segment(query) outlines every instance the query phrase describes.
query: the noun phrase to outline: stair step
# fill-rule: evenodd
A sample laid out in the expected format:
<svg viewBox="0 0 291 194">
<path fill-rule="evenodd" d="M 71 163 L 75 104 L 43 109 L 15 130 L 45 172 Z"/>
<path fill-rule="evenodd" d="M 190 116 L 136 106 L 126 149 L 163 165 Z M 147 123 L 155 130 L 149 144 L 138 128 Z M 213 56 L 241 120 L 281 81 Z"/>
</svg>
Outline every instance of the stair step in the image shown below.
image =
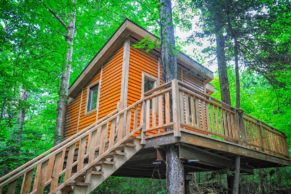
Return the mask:
<svg viewBox="0 0 291 194">
<path fill-rule="evenodd" d="M 113 157 L 115 155 L 125 156 L 126 155 L 123 151 L 119 150 L 116 150 L 114 151 L 109 154 L 108 153 L 108 157 Z"/>
<path fill-rule="evenodd" d="M 102 162 L 103 164 L 114 165 L 114 161 L 108 161 L 106 160 Z"/>
<path fill-rule="evenodd" d="M 114 162 L 112 157 L 110 158 L 106 158 L 98 162 L 97 165 L 106 164 L 110 165 L 114 165 Z"/>
<path fill-rule="evenodd" d="M 119 147 L 119 149 L 125 147 L 135 148 L 137 146 L 133 143 L 124 143 L 120 145 L 119 145 L 118 149 Z"/>
<path fill-rule="evenodd" d="M 99 175 L 97 176 L 103 175 L 103 172 L 101 171 L 92 171 L 91 174 L 94 175 Z"/>
<path fill-rule="evenodd" d="M 126 143 L 125 145 L 126 147 L 130 147 L 135 148 L 137 146 L 133 143 Z"/>
<path fill-rule="evenodd" d="M 68 185 L 74 186 L 87 187 L 91 184 L 90 183 L 80 182 L 69 182 Z"/>
</svg>

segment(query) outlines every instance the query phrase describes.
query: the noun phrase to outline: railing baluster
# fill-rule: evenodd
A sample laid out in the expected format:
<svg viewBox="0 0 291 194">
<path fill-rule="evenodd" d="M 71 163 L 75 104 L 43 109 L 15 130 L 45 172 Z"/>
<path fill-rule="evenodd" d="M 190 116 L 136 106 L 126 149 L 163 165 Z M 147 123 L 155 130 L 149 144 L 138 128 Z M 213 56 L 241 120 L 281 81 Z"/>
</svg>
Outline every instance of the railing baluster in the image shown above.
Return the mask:
<svg viewBox="0 0 291 194">
<path fill-rule="evenodd" d="M 185 110 L 186 124 L 189 125 L 190 123 L 190 112 L 189 108 L 190 110 L 189 105 L 189 95 L 185 93 L 185 98 L 184 96 L 185 102 Z"/>
<path fill-rule="evenodd" d="M 170 95 L 168 91 L 165 95 L 165 124 L 169 124 L 170 122 Z M 173 110 L 174 112 L 174 109 Z"/>
<path fill-rule="evenodd" d="M 149 129 L 150 127 L 150 119 L 151 115 L 149 114 L 151 114 L 150 110 L 150 106 L 151 100 L 149 99 L 150 100 L 146 100 L 146 129 Z"/>
<path fill-rule="evenodd" d="M 32 183 L 33 175 L 33 170 L 29 170 L 31 171 L 27 171 L 24 175 L 21 188 L 21 192 L 19 193 L 24 194 L 28 194 L 30 192 Z"/>
<path fill-rule="evenodd" d="M 115 134 L 116 128 L 115 130 L 116 124 L 115 126 L 116 122 L 117 121 L 113 120 L 111 122 L 110 133 L 109 148 L 111 148 L 114 144 L 115 138 Z"/>
<path fill-rule="evenodd" d="M 123 126 L 124 120 L 124 113 L 122 114 L 120 114 L 118 122 L 117 138 L 117 141 L 121 141 L 123 134 L 123 128 L 124 124 Z"/>
<path fill-rule="evenodd" d="M 57 153 L 55 161 L 55 166 L 54 164 L 52 179 L 50 188 L 50 192 L 55 192 L 58 185 L 59 175 L 59 174 L 63 167 L 63 163 L 65 155 L 66 149 L 67 148 L 63 148 L 63 150 L 61 152 Z"/>
<path fill-rule="evenodd" d="M 101 138 L 102 132 L 102 128 L 100 125 L 97 129 L 97 134 L 96 135 L 97 137 L 95 141 L 96 141 L 96 149 L 99 149 L 100 148 Z"/>
<path fill-rule="evenodd" d="M 84 158 L 86 146 L 86 137 L 83 137 L 81 140 L 81 142 L 79 146 L 78 157 L 77 171 L 79 171 L 83 168 L 84 164 Z"/>
<path fill-rule="evenodd" d="M 138 115 L 138 105 L 135 105 L 134 108 L 134 121 L 132 122 L 134 122 L 133 126 L 133 130 L 136 130 L 137 129 Z"/>
<path fill-rule="evenodd" d="M 129 109 L 127 112 L 126 121 L 127 119 L 126 124 L 126 132 L 125 136 L 129 134 L 130 134 L 131 122 L 131 117 L 132 109 Z"/>
<path fill-rule="evenodd" d="M 36 170 L 36 174 L 34 179 L 33 190 L 33 191 L 37 191 L 39 186 L 39 182 L 41 181 L 41 173 L 42 163 L 39 163 Z"/>
<path fill-rule="evenodd" d="M 66 165 L 66 169 L 65 176 L 64 180 L 68 180 L 66 179 L 70 178 L 72 171 L 72 164 L 74 159 L 75 149 L 75 144 L 71 145 L 73 146 L 70 146 L 67 159 Z"/>
<path fill-rule="evenodd" d="M 102 131 L 100 145 L 99 151 L 99 155 L 103 154 L 105 150 L 106 142 L 108 134 L 107 131 L 107 124 L 103 124 L 105 125 L 101 126 Z M 118 133 L 118 137 L 119 137 L 117 141 L 119 141 L 119 138 L 121 138 L 119 134 L 123 135 L 122 134 L 120 128 L 122 128 L 122 121 L 123 120 L 119 119 L 119 127 L 120 127 L 117 132 Z"/>
<path fill-rule="evenodd" d="M 196 126 L 195 115 L 195 105 L 194 100 L 192 96 L 190 96 L 190 104 L 191 118 L 191 126 L 195 127 Z"/>
<path fill-rule="evenodd" d="M 157 116 L 156 118 L 157 114 L 156 116 L 157 108 L 156 97 L 152 98 L 152 127 L 156 127 L 157 125 L 156 126 Z"/>
<path fill-rule="evenodd" d="M 184 93 L 182 92 L 179 93 L 180 105 L 180 122 L 183 124 L 185 124 L 185 110 L 184 97 Z"/>
<path fill-rule="evenodd" d="M 146 128 L 146 102 L 144 99 L 142 103 L 142 109 L 141 107 L 142 112 L 141 116 L 142 114 L 141 121 L 142 125 L 141 138 L 141 144 L 143 144 L 143 146 L 146 142 L 145 138 L 146 136 L 145 132 Z"/>
<path fill-rule="evenodd" d="M 97 136 L 98 130 L 99 129 L 92 131 L 91 140 L 89 145 L 87 146 L 89 147 L 88 158 L 89 163 L 93 161 L 95 159 L 95 155 L 97 143 L 97 139 L 101 138 L 100 137 L 99 135 L 99 137 Z"/>
<path fill-rule="evenodd" d="M 7 194 L 15 194 L 16 189 L 16 185 L 17 181 L 16 180 L 14 181 L 8 185 L 8 189 Z"/>
<path fill-rule="evenodd" d="M 159 97 L 159 104 L 158 102 L 159 108 L 159 116 L 157 117 L 159 117 L 158 121 L 159 119 L 158 125 L 161 126 L 164 124 L 164 120 L 163 111 L 164 108 L 162 107 L 164 107 L 163 98 L 165 96 L 161 95 Z"/>
</svg>

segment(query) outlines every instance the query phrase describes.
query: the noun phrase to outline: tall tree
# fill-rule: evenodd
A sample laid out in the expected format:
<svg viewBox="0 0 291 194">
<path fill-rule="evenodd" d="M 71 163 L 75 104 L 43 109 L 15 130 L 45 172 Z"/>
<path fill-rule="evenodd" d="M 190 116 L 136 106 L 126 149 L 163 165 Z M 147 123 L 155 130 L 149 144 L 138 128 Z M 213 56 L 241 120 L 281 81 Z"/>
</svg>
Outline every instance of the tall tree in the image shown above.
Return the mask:
<svg viewBox="0 0 291 194">
<path fill-rule="evenodd" d="M 175 53 L 175 43 L 174 30 L 172 18 L 172 7 L 171 0 L 160 0 L 160 11 L 161 47 L 161 60 L 163 72 L 163 82 L 165 83 L 174 79 L 177 79 L 177 61 Z M 181 193 L 185 193 L 184 182 L 184 168 L 182 163 L 179 157 L 177 148 L 173 145 L 171 145 L 166 148 L 165 154 L 166 152 L 166 163 L 167 175 L 166 173 L 167 181 L 167 193 L 172 194 Z"/>
<path fill-rule="evenodd" d="M 59 143 L 63 140 L 64 136 L 65 113 L 68 97 L 69 84 L 70 78 L 71 68 L 73 53 L 73 45 L 75 33 L 76 29 L 75 30 L 76 22 L 76 0 L 72 0 L 70 3 L 71 11 L 72 12 L 68 14 L 68 24 L 51 8 L 45 5 L 44 3 L 44 5 L 57 21 L 65 28 L 66 32 L 65 36 L 65 40 L 67 44 L 67 48 L 66 61 L 62 68 L 62 73 L 60 86 L 59 93 L 59 99 L 57 109 L 57 120 L 56 127 L 55 140 L 55 144 Z"/>
</svg>

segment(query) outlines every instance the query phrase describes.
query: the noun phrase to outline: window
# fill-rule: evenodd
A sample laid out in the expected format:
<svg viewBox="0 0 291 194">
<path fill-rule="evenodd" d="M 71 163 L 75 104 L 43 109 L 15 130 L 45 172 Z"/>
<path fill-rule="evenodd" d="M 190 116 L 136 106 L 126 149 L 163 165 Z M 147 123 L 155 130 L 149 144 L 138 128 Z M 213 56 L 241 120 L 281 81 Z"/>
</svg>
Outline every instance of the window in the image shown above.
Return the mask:
<svg viewBox="0 0 291 194">
<path fill-rule="evenodd" d="M 156 79 L 153 78 L 146 75 L 144 75 L 143 86 L 143 92 L 145 93 L 150 90 L 154 88 L 156 85 Z"/>
<path fill-rule="evenodd" d="M 97 84 L 89 88 L 88 98 L 87 105 L 87 112 L 89 112 L 95 109 L 96 109 L 98 100 L 98 95 L 99 85 Z"/>
</svg>

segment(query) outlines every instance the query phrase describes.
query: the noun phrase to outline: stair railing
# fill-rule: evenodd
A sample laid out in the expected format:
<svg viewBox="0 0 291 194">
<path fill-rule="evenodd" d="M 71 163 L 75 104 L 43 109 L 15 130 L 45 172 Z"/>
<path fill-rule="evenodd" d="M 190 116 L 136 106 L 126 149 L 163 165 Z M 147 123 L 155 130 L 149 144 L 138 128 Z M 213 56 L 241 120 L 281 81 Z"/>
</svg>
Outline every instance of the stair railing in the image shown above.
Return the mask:
<svg viewBox="0 0 291 194">
<path fill-rule="evenodd" d="M 22 194 L 31 193 L 42 193 L 46 192 L 53 193 L 65 186 L 68 181 L 73 181 L 72 176 L 76 177 L 86 170 L 83 170 L 92 164 L 96 159 L 101 157 L 115 146 L 122 143 L 131 136 L 136 136 L 137 132 L 141 129 L 141 125 L 137 125 L 139 113 L 135 113 L 142 109 L 141 108 L 143 99 L 130 106 L 116 113 L 116 112 L 107 116 L 98 122 L 91 125 L 44 153 L 4 176 L 0 180 L 0 194 L 5 193 L 13 194 L 17 192 Z M 134 129 L 130 127 L 134 125 Z"/>
</svg>

